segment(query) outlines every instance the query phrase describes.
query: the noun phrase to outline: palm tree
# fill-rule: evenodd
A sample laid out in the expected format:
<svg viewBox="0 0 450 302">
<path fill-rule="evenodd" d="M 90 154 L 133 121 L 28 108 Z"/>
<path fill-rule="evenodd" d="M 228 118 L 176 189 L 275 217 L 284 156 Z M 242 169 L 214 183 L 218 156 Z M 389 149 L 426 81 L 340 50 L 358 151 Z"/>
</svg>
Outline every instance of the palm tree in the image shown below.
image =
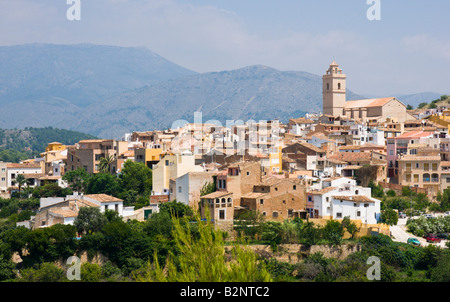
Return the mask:
<svg viewBox="0 0 450 302">
<path fill-rule="evenodd" d="M 18 185 L 19 191 L 19 198 L 21 195 L 21 190 L 22 186 L 26 184 L 27 182 L 27 181 L 23 174 L 18 174 L 16 178 L 15 179 L 14 181 L 13 179 L 13 183 Z"/>
<path fill-rule="evenodd" d="M 104 157 L 100 158 L 100 163 L 99 168 L 100 172 L 105 173 L 109 173 L 110 171 L 110 166 L 113 162 L 114 161 L 114 157 L 111 155 L 107 155 Z"/>
</svg>

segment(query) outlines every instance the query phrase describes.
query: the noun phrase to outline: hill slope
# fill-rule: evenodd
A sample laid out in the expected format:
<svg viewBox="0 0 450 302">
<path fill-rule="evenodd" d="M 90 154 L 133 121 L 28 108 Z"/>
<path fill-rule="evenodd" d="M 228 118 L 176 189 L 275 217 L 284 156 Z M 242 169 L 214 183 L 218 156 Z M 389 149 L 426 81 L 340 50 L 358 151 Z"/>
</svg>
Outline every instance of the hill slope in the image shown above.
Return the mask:
<svg viewBox="0 0 450 302">
<path fill-rule="evenodd" d="M 22 160 L 31 158 L 35 156 L 39 156 L 40 153 L 45 151 L 45 149 L 49 143 L 57 141 L 65 145 L 72 145 L 83 139 L 95 139 L 96 137 L 91 135 L 69 130 L 48 127 L 46 128 L 35 128 L 15 129 L 0 129 L 0 161 L 9 162 L 18 162 Z"/>
</svg>

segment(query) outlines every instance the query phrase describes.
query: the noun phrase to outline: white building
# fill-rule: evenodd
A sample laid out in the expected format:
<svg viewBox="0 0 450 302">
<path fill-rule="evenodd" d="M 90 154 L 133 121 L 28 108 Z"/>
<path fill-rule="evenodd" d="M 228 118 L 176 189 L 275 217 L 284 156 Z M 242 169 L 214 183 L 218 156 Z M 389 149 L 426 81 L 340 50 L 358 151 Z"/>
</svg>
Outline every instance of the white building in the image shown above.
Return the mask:
<svg viewBox="0 0 450 302">
<path fill-rule="evenodd" d="M 13 182 L 19 174 L 23 174 L 26 179 L 36 180 L 43 175 L 43 171 L 41 166 L 39 163 L 35 163 L 8 163 L 6 168 L 6 172 L 7 176 L 6 179 L 6 183 L 7 187 L 13 187 L 18 185 Z M 27 184 L 32 187 L 38 185 L 37 180 L 33 183 Z"/>
<path fill-rule="evenodd" d="M 371 189 L 356 185 L 356 180 L 344 177 L 336 178 L 323 179 L 317 184 L 313 185 L 307 193 L 307 209 L 311 218 L 343 219 L 344 217 L 348 217 L 353 220 L 361 220 L 362 223 L 373 224 L 377 224 L 380 220 L 381 211 L 380 210 L 380 200 L 371 197 Z"/>
</svg>

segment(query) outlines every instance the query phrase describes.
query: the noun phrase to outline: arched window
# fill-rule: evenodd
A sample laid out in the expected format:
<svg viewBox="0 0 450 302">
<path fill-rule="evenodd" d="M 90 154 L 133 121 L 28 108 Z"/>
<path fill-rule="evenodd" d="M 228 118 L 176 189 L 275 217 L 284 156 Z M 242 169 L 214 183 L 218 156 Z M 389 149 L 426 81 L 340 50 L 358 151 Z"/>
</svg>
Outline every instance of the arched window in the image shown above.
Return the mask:
<svg viewBox="0 0 450 302">
<path fill-rule="evenodd" d="M 430 174 L 426 173 L 427 174 L 423 174 L 423 182 L 430 182 Z"/>
<path fill-rule="evenodd" d="M 338 83 L 338 89 L 341 89 L 341 83 Z"/>
<path fill-rule="evenodd" d="M 435 182 L 439 182 L 439 175 L 437 174 L 432 174 L 431 178 L 432 180 L 430 181 Z"/>
<path fill-rule="evenodd" d="M 224 199 L 223 197 L 221 201 L 223 202 L 221 203 L 223 203 L 227 202 L 226 201 L 225 197 Z"/>
</svg>

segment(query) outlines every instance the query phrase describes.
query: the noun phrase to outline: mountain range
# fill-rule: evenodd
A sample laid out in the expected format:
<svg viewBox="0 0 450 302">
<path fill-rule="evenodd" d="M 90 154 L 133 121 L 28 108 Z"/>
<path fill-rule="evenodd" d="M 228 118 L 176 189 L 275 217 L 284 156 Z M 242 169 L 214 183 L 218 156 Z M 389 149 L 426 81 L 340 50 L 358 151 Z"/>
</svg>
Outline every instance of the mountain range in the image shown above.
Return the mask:
<svg viewBox="0 0 450 302">
<path fill-rule="evenodd" d="M 225 125 L 227 120 L 256 120 L 279 119 L 284 123 L 290 118 L 300 117 L 309 112 L 320 112 L 322 108 L 322 77 L 303 71 L 282 71 L 263 65 L 249 66 L 234 70 L 204 73 L 198 73 L 178 65 L 145 48 L 139 47 L 122 47 L 86 44 L 66 45 L 36 44 L 0 47 L 0 104 L 2 108 L 0 128 L 53 127 L 75 130 L 104 138 L 120 138 L 127 132 L 169 128 L 181 121 L 194 122 L 194 112 L 202 112 L 202 121 L 217 120 Z M 436 93 L 395 96 L 404 103 L 415 106 L 421 102 L 428 102 L 440 96 Z M 366 97 L 347 90 L 347 100 L 361 99 Z"/>
</svg>

